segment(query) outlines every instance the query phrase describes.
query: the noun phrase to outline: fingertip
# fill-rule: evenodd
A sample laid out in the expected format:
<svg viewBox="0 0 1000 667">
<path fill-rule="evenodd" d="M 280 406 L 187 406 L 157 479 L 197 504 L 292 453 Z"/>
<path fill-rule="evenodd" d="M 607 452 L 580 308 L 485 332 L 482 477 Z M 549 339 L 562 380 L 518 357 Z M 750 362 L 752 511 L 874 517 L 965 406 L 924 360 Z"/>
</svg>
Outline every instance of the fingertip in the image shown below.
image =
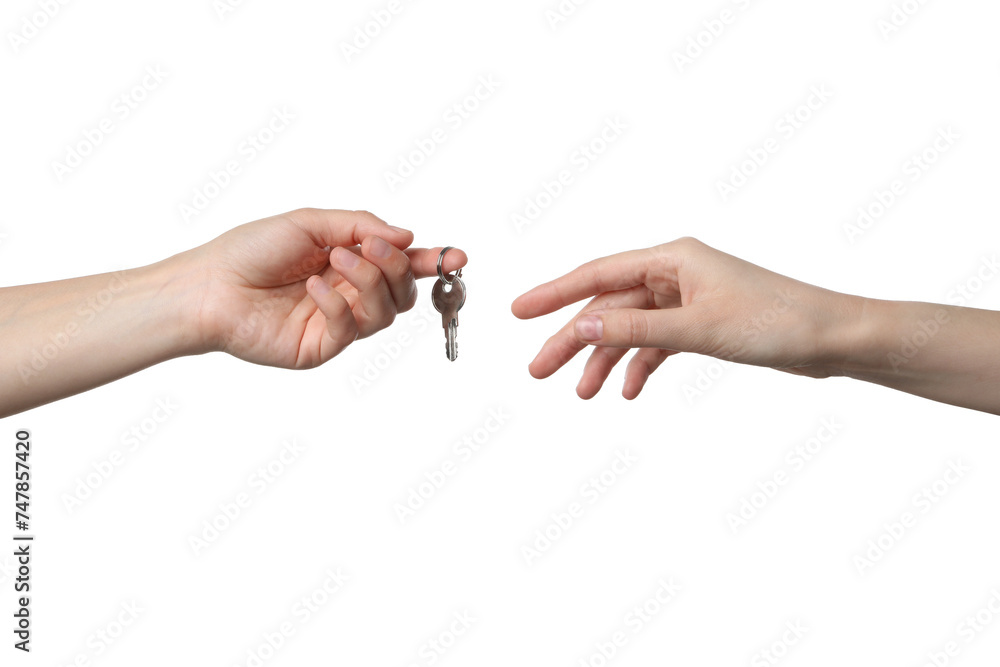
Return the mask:
<svg viewBox="0 0 1000 667">
<path fill-rule="evenodd" d="M 460 269 L 464 268 L 468 263 L 468 255 L 462 250 L 458 248 L 450 247 L 444 256 L 441 269 L 443 273 L 450 274 L 456 272 Z M 421 251 L 422 268 L 421 273 L 430 276 L 435 276 L 437 273 L 437 263 L 445 247 L 436 247 Z"/>
<path fill-rule="evenodd" d="M 536 359 L 530 363 L 528 367 L 529 373 L 533 378 L 541 380 L 550 376 L 552 372 L 548 372 Z"/>
<path fill-rule="evenodd" d="M 576 388 L 576 392 L 578 397 L 584 400 L 590 400 L 595 397 L 600 390 L 600 385 L 595 386 L 593 382 L 588 382 L 584 379 L 581 379 Z"/>
<path fill-rule="evenodd" d="M 621 392 L 623 398 L 630 401 L 637 397 L 641 391 L 644 383 L 641 379 L 637 379 L 633 374 L 631 369 L 626 369 L 626 373 Z"/>
<path fill-rule="evenodd" d="M 530 313 L 523 301 L 524 295 L 518 297 L 512 302 L 510 307 L 513 315 L 520 320 L 529 319 Z"/>
<path fill-rule="evenodd" d="M 469 257 L 464 250 L 457 248 L 451 248 L 444 256 L 444 261 L 441 262 L 441 270 L 446 274 L 454 273 L 460 269 L 464 269 L 469 264 Z M 434 261 L 434 273 L 437 274 L 437 261 L 441 254 L 441 252 L 445 248 L 435 248 L 431 251 Z"/>
<path fill-rule="evenodd" d="M 329 262 L 340 271 L 348 270 L 349 271 L 355 269 L 360 265 L 361 259 L 358 255 L 343 247 L 339 246 L 331 250 Z"/>
<path fill-rule="evenodd" d="M 447 274 L 455 272 L 465 267 L 468 263 L 468 256 L 463 250 L 456 248 L 451 248 L 446 254 L 442 266 L 442 270 Z M 441 252 L 438 249 L 438 254 Z"/>
<path fill-rule="evenodd" d="M 367 258 L 371 258 L 379 260 L 385 260 L 392 256 L 393 247 L 389 242 L 378 235 L 372 235 L 362 240 L 362 254 Z"/>
<path fill-rule="evenodd" d="M 308 278 L 306 283 L 307 291 L 312 295 L 322 296 L 327 294 L 332 288 L 318 275 L 313 275 Z"/>
<path fill-rule="evenodd" d="M 386 224 L 386 240 L 401 250 L 408 248 L 414 242 L 414 235 L 412 231 L 402 228 Z"/>
<path fill-rule="evenodd" d="M 331 347 L 326 350 L 325 360 L 333 357 L 359 337 L 359 331 L 358 326 L 350 306 L 342 294 L 332 288 L 321 276 L 316 275 L 309 278 L 306 283 L 307 291 L 322 316 L 326 321 L 326 327 Z"/>
</svg>

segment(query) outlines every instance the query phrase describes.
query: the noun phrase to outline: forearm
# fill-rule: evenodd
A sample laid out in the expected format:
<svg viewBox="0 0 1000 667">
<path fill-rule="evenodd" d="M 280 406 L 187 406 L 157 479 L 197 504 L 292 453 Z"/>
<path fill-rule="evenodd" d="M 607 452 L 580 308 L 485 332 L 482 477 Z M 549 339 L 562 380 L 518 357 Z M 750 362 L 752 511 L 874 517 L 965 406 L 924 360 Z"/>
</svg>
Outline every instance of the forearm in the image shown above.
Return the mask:
<svg viewBox="0 0 1000 667">
<path fill-rule="evenodd" d="M 837 373 L 938 401 L 1000 415 L 1000 312 L 916 302 L 898 302 L 863 299 L 859 302 L 859 315 L 852 331 L 845 338 L 849 342 Z"/>
<path fill-rule="evenodd" d="M 197 279 L 179 256 L 147 267 L 54 282 L 0 289 L 0 407 L 0 418 L 101 385 L 171 358 L 202 351 L 197 322 Z"/>
</svg>

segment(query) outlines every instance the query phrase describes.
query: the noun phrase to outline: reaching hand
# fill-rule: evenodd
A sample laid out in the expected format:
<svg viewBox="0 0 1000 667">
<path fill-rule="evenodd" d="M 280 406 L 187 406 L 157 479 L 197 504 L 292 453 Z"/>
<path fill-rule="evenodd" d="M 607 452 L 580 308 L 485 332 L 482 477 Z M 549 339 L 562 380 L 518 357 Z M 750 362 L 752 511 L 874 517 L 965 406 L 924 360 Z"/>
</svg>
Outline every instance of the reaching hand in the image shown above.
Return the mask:
<svg viewBox="0 0 1000 667">
<path fill-rule="evenodd" d="M 614 367 L 632 347 L 638 349 L 627 367 L 623 395 L 630 400 L 639 395 L 649 376 L 670 356 L 680 352 L 692 352 L 749 364 L 771 367 L 820 378 L 835 373 L 827 364 L 838 359 L 837 334 L 859 309 L 862 300 L 802 283 L 764 269 L 714 249 L 694 239 L 686 238 L 648 249 L 626 252 L 592 261 L 555 280 L 532 289 L 513 302 L 512 312 L 522 320 L 548 314 L 587 297 L 595 297 L 578 315 L 546 342 L 528 369 L 535 378 L 549 377 L 588 345 L 594 347 L 576 392 L 584 399 L 596 395 Z"/>
</svg>

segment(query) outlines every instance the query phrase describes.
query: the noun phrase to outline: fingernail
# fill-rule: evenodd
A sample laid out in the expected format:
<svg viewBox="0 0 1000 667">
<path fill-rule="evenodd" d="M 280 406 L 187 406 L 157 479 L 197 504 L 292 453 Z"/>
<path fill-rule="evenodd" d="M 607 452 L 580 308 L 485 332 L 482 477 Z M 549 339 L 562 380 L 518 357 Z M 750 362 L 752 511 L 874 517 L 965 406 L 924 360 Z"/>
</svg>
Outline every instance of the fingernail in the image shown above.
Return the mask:
<svg viewBox="0 0 1000 667">
<path fill-rule="evenodd" d="M 387 225 L 388 229 L 389 229 L 398 233 L 402 233 L 404 234 L 409 233 L 409 230 L 408 230 L 398 227 L 390 225 Z"/>
<path fill-rule="evenodd" d="M 317 276 L 317 277 L 313 282 L 313 290 L 319 295 L 324 295 L 330 292 L 332 288 L 321 277 Z"/>
<path fill-rule="evenodd" d="M 339 247 L 334 251 L 337 256 L 335 261 L 339 264 L 347 268 L 354 268 L 358 266 L 361 260 L 352 252 L 343 248 Z"/>
<path fill-rule="evenodd" d="M 391 249 L 390 245 L 379 237 L 373 237 L 369 248 L 372 255 L 379 258 L 388 258 L 391 253 Z"/>
<path fill-rule="evenodd" d="M 578 336 L 585 341 L 590 341 L 599 340 L 603 334 L 603 321 L 598 317 L 588 315 L 580 317 L 576 322 L 575 329 Z"/>
</svg>

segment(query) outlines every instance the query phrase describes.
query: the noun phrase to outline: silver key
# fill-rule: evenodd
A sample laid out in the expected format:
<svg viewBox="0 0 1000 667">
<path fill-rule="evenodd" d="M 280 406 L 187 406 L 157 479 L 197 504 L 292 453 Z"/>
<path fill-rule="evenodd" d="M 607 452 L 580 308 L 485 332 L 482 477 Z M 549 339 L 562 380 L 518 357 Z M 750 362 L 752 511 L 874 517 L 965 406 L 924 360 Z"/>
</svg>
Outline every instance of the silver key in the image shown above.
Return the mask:
<svg viewBox="0 0 1000 667">
<path fill-rule="evenodd" d="M 446 352 L 449 360 L 454 362 L 457 358 L 457 341 L 458 313 L 464 305 L 466 298 L 466 289 L 463 280 L 456 275 L 449 281 L 440 277 L 432 289 L 432 301 L 436 310 L 442 314 L 442 323 L 446 333 Z"/>
<path fill-rule="evenodd" d="M 466 297 L 465 283 L 461 280 L 462 270 L 460 269 L 452 276 L 446 275 L 443 270 L 444 255 L 453 248 L 449 246 L 442 249 L 437 260 L 437 273 L 439 278 L 432 291 L 432 301 L 436 310 L 442 313 L 442 322 L 446 335 L 446 353 L 449 360 L 454 362 L 457 358 L 457 340 L 458 312 L 464 305 Z"/>
</svg>

